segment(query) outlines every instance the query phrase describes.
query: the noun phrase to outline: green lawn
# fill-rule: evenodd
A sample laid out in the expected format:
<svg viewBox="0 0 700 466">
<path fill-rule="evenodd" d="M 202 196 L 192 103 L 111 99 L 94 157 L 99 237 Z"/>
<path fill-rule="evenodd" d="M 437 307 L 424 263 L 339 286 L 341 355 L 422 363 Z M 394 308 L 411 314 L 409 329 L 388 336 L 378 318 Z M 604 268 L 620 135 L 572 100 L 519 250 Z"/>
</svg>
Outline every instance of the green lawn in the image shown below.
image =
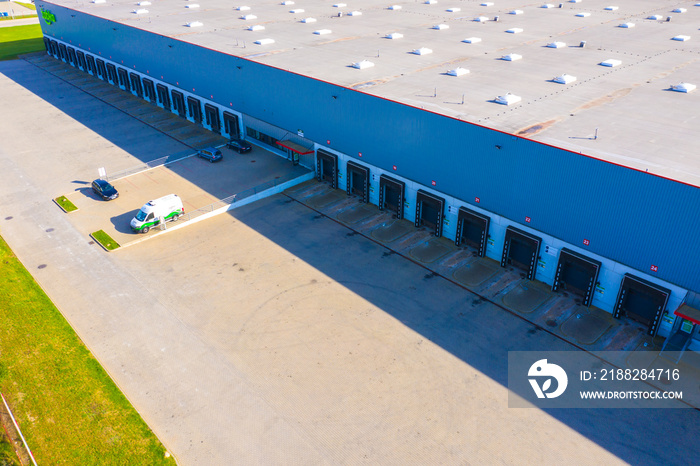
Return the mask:
<svg viewBox="0 0 700 466">
<path fill-rule="evenodd" d="M 19 2 L 15 1 L 14 3 L 15 3 L 29 9 L 37 11 L 36 10 L 36 8 L 34 4 L 30 3 Z"/>
<path fill-rule="evenodd" d="M 175 465 L 174 459 L 165 457 L 166 450 L 83 343 L 0 236 L 0 347 L 0 389 L 10 404 L 38 464 L 45 465 L 110 465 Z"/>
<path fill-rule="evenodd" d="M 61 196 L 57 198 L 56 197 L 55 201 L 58 205 L 62 207 L 65 212 L 68 213 L 72 212 L 79 209 L 71 202 L 71 201 L 66 198 L 66 196 Z"/>
<path fill-rule="evenodd" d="M 109 251 L 119 248 L 121 246 L 105 232 L 102 230 L 98 230 L 90 235 L 97 241 L 105 248 Z"/>
<path fill-rule="evenodd" d="M 15 26 L 14 27 L 0 28 L 0 60 L 4 60 L 15 59 L 20 54 L 45 50 L 41 29 L 39 25 L 35 25 Z"/>
</svg>

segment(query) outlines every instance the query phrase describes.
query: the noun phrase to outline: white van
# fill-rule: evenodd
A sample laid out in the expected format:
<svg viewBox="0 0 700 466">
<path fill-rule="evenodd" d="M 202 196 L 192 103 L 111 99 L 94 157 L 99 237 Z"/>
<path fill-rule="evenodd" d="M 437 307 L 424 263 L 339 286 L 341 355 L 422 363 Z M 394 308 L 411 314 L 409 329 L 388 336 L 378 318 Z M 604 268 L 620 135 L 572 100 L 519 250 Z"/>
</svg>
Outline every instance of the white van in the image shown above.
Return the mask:
<svg viewBox="0 0 700 466">
<path fill-rule="evenodd" d="M 169 194 L 169 195 L 147 202 L 130 222 L 131 229 L 135 232 L 147 233 L 152 227 L 160 224 L 161 220 L 166 221 L 176 221 L 180 216 L 184 214 L 184 208 L 181 199 L 175 194 Z"/>
</svg>

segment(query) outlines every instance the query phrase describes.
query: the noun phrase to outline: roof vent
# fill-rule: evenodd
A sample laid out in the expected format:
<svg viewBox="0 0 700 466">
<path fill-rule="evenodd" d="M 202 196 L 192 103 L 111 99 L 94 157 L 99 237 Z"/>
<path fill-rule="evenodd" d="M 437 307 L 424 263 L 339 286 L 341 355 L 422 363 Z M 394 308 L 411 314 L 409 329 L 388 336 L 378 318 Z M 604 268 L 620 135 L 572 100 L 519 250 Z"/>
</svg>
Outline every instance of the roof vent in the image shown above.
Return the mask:
<svg viewBox="0 0 700 466">
<path fill-rule="evenodd" d="M 265 39 L 256 40 L 254 43 L 258 45 L 269 45 L 274 43 L 275 42 L 274 39 L 269 38 L 265 38 Z"/>
<path fill-rule="evenodd" d="M 400 33 L 396 32 L 392 33 L 391 33 L 385 36 L 388 39 L 399 39 L 404 37 L 404 35 Z"/>
<path fill-rule="evenodd" d="M 480 4 L 480 6 L 489 7 L 489 6 L 493 6 L 495 4 L 492 2 L 484 2 Z"/>
<path fill-rule="evenodd" d="M 660 15 L 652 15 L 648 17 L 647 18 L 647 19 L 652 20 L 661 20 L 663 17 Z"/>
<path fill-rule="evenodd" d="M 300 20 L 302 21 L 300 22 L 307 23 L 312 23 L 317 22 L 316 18 L 310 17 Z"/>
<path fill-rule="evenodd" d="M 590 13 L 588 12 L 580 12 L 582 13 L 578 13 L 574 16 L 579 17 L 586 17 L 590 16 Z"/>
<path fill-rule="evenodd" d="M 439 24 L 434 26 L 433 25 L 432 29 L 440 30 L 449 29 L 449 25 L 445 24 Z"/>
<path fill-rule="evenodd" d="M 461 11 L 461 8 L 457 7 L 451 7 L 453 8 L 449 8 L 445 11 L 452 13 L 459 12 Z"/>
<path fill-rule="evenodd" d="M 350 16 L 358 16 L 362 15 L 362 12 L 360 11 L 352 11 L 347 14 Z"/>
<path fill-rule="evenodd" d="M 198 4 L 188 4 L 184 6 L 186 7 L 185 8 L 195 9 L 200 7 L 200 5 Z"/>
<path fill-rule="evenodd" d="M 552 81 L 557 83 L 564 84 L 568 84 L 572 82 L 576 81 L 577 78 L 573 76 L 567 74 L 563 74 L 561 75 L 556 77 L 552 79 Z"/>
<path fill-rule="evenodd" d="M 93 3 L 98 4 L 102 3 L 106 3 L 106 0 L 93 0 L 92 4 Z"/>
<path fill-rule="evenodd" d="M 686 35 L 677 35 L 672 38 L 672 40 L 679 41 L 686 41 L 690 40 L 690 36 Z"/>
<path fill-rule="evenodd" d="M 617 6 L 608 6 L 604 8 L 604 10 L 611 11 L 615 11 L 619 9 L 619 7 Z"/>
<path fill-rule="evenodd" d="M 471 44 L 481 42 L 482 40 L 481 38 L 475 37 L 471 37 L 463 40 L 462 42 Z"/>
<path fill-rule="evenodd" d="M 376 65 L 372 62 L 367 60 L 363 60 L 359 62 L 357 62 L 352 64 L 352 67 L 358 69 L 365 69 L 370 68 L 375 66 Z"/>
<path fill-rule="evenodd" d="M 620 60 L 614 59 L 607 59 L 607 60 L 600 62 L 599 65 L 609 67 L 615 67 L 619 66 L 622 62 Z"/>
<path fill-rule="evenodd" d="M 522 56 L 518 54 L 512 53 L 510 53 L 510 54 L 502 56 L 501 59 L 505 61 L 516 61 L 522 59 Z"/>
<path fill-rule="evenodd" d="M 392 5 L 387 8 L 390 10 L 398 10 L 402 9 L 402 6 L 400 5 Z"/>
<path fill-rule="evenodd" d="M 265 29 L 266 28 L 262 25 L 252 25 L 247 29 L 250 31 L 260 31 Z"/>
<path fill-rule="evenodd" d="M 313 32 L 313 34 L 320 35 L 325 35 L 330 34 L 333 32 L 329 29 L 320 29 L 322 30 L 317 30 Z"/>
<path fill-rule="evenodd" d="M 554 5 L 552 4 L 543 4 L 540 8 L 548 9 L 550 8 L 554 8 Z"/>
<path fill-rule="evenodd" d="M 247 20 L 252 20 L 257 19 L 257 16 L 250 14 L 246 15 L 244 15 L 240 17 L 240 19 Z"/>
<path fill-rule="evenodd" d="M 447 70 L 447 74 L 451 76 L 462 76 L 470 73 L 470 71 L 469 70 L 464 68 L 459 67 L 448 71 Z"/>
<path fill-rule="evenodd" d="M 240 6 L 236 9 L 239 11 L 249 11 L 251 8 L 248 6 Z"/>
<path fill-rule="evenodd" d="M 524 13 L 523 10 L 517 10 L 517 9 L 509 12 L 509 14 L 514 15 L 520 15 Z"/>
<path fill-rule="evenodd" d="M 151 2 L 149 1 L 142 1 L 137 3 L 138 6 L 146 6 L 151 5 Z"/>
<path fill-rule="evenodd" d="M 489 20 L 489 18 L 488 17 L 480 16 L 481 17 L 474 18 L 474 20 L 472 21 L 479 22 L 485 22 Z"/>
<path fill-rule="evenodd" d="M 437 4 L 437 0 L 427 0 L 423 3 L 428 4 Z"/>
<path fill-rule="evenodd" d="M 288 0 L 281 2 L 281 5 L 287 6 L 296 4 L 295 3 L 295 2 L 291 0 Z"/>
<path fill-rule="evenodd" d="M 624 28 L 633 28 L 635 27 L 635 23 L 629 22 L 624 22 L 626 23 L 622 23 L 617 27 Z"/>
<path fill-rule="evenodd" d="M 521 28 L 512 28 L 505 31 L 505 32 L 513 34 L 517 34 L 523 32 L 523 29 Z"/>
<path fill-rule="evenodd" d="M 333 7 L 338 8 L 342 8 L 347 6 L 347 4 L 343 3 L 337 3 L 333 5 Z"/>
<path fill-rule="evenodd" d="M 579 3 L 582 1 L 580 0 L 569 0 L 569 3 Z"/>
<path fill-rule="evenodd" d="M 414 54 L 419 55 L 425 55 L 430 54 L 433 52 L 432 49 L 431 49 L 424 47 L 420 47 L 422 48 L 415 49 L 411 52 Z"/>
<path fill-rule="evenodd" d="M 680 84 L 674 85 L 671 86 L 671 90 L 679 92 L 688 93 L 696 89 L 697 86 L 693 84 L 682 82 Z"/>
<path fill-rule="evenodd" d="M 672 11 L 672 12 L 677 13 L 684 13 L 688 10 L 685 8 L 677 8 L 673 10 Z"/>
<path fill-rule="evenodd" d="M 147 14 L 148 12 L 148 10 L 146 9 L 140 8 L 142 9 L 137 9 L 132 11 L 132 13 L 139 15 L 140 14 Z"/>
<path fill-rule="evenodd" d="M 203 23 L 199 21 L 194 21 L 186 24 L 186 26 L 191 28 L 204 26 L 203 25 Z"/>
<path fill-rule="evenodd" d="M 519 102 L 522 100 L 521 97 L 510 93 L 506 93 L 505 95 L 499 96 L 495 99 L 495 102 L 504 105 L 511 105 Z"/>
<path fill-rule="evenodd" d="M 566 43 L 562 42 L 552 42 L 547 44 L 547 47 L 552 48 L 562 48 L 566 47 Z"/>
<path fill-rule="evenodd" d="M 306 10 L 302 9 L 293 9 L 289 11 L 289 13 L 296 14 L 302 13 Z"/>
</svg>

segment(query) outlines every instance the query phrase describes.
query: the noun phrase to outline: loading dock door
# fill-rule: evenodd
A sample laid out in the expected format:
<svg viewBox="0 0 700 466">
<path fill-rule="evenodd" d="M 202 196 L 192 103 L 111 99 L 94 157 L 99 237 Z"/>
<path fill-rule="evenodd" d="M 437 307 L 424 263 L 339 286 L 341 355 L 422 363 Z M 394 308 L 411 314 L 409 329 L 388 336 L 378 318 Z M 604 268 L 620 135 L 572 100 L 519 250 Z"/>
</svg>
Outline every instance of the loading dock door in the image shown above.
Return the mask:
<svg viewBox="0 0 700 466">
<path fill-rule="evenodd" d="M 541 238 L 535 236 L 511 226 L 507 227 L 502 257 L 501 266 L 504 267 L 509 264 L 526 271 L 528 280 L 534 280 L 536 273 L 536 268 L 539 257 L 540 246 L 542 241 Z"/>
<path fill-rule="evenodd" d="M 353 162 L 347 161 L 347 195 L 359 195 L 364 203 L 369 203 L 369 168 L 363 166 Z"/>
<path fill-rule="evenodd" d="M 132 72 L 130 75 L 131 85 L 133 93 L 139 97 L 139 98 L 143 98 L 143 89 L 140 76 L 137 74 Z"/>
<path fill-rule="evenodd" d="M 173 105 L 174 109 L 180 117 L 186 117 L 186 110 L 185 106 L 184 95 L 180 92 L 172 89 L 172 97 Z"/>
<path fill-rule="evenodd" d="M 128 77 L 128 72 L 124 69 L 119 67 L 118 72 L 119 82 L 119 86 L 123 89 L 127 91 L 131 90 Z"/>
<path fill-rule="evenodd" d="M 51 40 L 50 42 L 51 46 L 51 51 L 52 55 L 56 58 L 59 58 L 58 44 L 55 40 Z"/>
<path fill-rule="evenodd" d="M 77 53 L 78 64 L 81 69 L 81 70 L 86 71 L 86 65 L 85 54 L 81 51 L 77 51 L 76 55 Z"/>
<path fill-rule="evenodd" d="M 105 63 L 102 59 L 96 59 L 96 65 L 97 73 L 98 77 L 104 80 L 107 80 L 107 73 Z"/>
<path fill-rule="evenodd" d="M 117 71 L 115 65 L 111 64 L 112 63 L 107 63 L 106 65 L 107 71 L 107 75 L 110 82 L 115 85 L 118 85 L 118 78 Z"/>
<path fill-rule="evenodd" d="M 170 95 L 167 87 L 161 84 L 157 84 L 156 86 L 158 97 L 158 102 L 164 109 L 171 110 Z"/>
<path fill-rule="evenodd" d="M 201 104 L 199 100 L 193 97 L 189 96 L 187 98 L 187 103 L 189 112 L 189 116 L 193 119 L 194 122 L 201 125 L 202 123 L 202 113 Z"/>
<path fill-rule="evenodd" d="M 385 175 L 380 175 L 379 207 L 380 211 L 384 209 L 395 212 L 398 219 L 402 219 L 403 217 L 405 193 L 405 183 L 387 176 Z"/>
<path fill-rule="evenodd" d="M 442 226 L 444 211 L 445 200 L 441 198 L 422 190 L 418 190 L 417 194 L 416 209 L 415 226 L 418 227 L 424 225 L 433 231 L 436 237 L 440 237 L 442 233 Z"/>
<path fill-rule="evenodd" d="M 51 55 L 51 47 L 50 38 L 49 40 L 46 36 L 42 39 L 44 40 L 45 48 L 47 52 L 47 54 Z"/>
<path fill-rule="evenodd" d="M 336 155 L 318 148 L 317 153 L 317 177 L 318 181 L 325 181 L 330 183 L 333 189 L 337 189 L 338 185 L 338 163 Z"/>
<path fill-rule="evenodd" d="M 478 257 L 483 257 L 485 253 L 489 231 L 490 221 L 489 217 L 464 207 L 460 207 L 458 215 L 457 231 L 456 234 L 455 243 L 458 247 L 463 243 L 476 248 Z"/>
<path fill-rule="evenodd" d="M 583 298 L 582 305 L 587 307 L 590 306 L 602 263 L 563 247 L 560 253 L 552 290 L 555 291 L 563 289 L 579 296 Z"/>
<path fill-rule="evenodd" d="M 90 55 L 86 55 L 86 58 L 87 70 L 90 74 L 95 75 L 96 71 L 96 68 L 95 61 L 94 57 Z"/>
<path fill-rule="evenodd" d="M 147 98 L 150 103 L 155 103 L 156 99 L 156 95 L 155 90 L 154 83 L 151 79 L 143 78 L 144 95 L 146 99 Z"/>
<path fill-rule="evenodd" d="M 655 284 L 630 274 L 625 274 L 619 291 L 613 317 L 618 318 L 626 316 L 649 327 L 647 331 L 648 335 L 655 336 L 659 326 L 663 313 L 666 308 L 671 291 Z"/>
<path fill-rule="evenodd" d="M 64 44 L 59 44 L 59 55 L 61 59 L 65 62 L 67 62 L 68 61 L 67 56 L 67 52 L 66 45 Z"/>
<path fill-rule="evenodd" d="M 77 65 L 75 49 L 73 47 L 69 47 L 67 48 L 69 61 L 72 66 L 76 66 Z"/>
<path fill-rule="evenodd" d="M 210 104 L 205 104 L 205 112 L 206 122 L 210 127 L 213 132 L 220 134 L 221 126 L 218 108 Z"/>
<path fill-rule="evenodd" d="M 223 111 L 224 131 L 228 134 L 231 139 L 239 138 L 240 134 L 239 122 L 238 121 L 238 116 L 229 112 Z"/>
</svg>

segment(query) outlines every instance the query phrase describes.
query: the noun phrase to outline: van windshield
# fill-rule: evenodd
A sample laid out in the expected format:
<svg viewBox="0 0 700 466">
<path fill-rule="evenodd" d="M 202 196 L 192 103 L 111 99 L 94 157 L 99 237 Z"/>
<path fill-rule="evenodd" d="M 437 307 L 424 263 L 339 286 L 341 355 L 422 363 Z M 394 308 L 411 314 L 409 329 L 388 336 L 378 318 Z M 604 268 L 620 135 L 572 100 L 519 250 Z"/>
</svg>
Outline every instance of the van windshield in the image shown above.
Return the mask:
<svg viewBox="0 0 700 466">
<path fill-rule="evenodd" d="M 146 219 L 147 213 L 142 210 L 141 210 L 137 213 L 136 218 L 137 220 L 142 222 L 143 221 Z"/>
</svg>

